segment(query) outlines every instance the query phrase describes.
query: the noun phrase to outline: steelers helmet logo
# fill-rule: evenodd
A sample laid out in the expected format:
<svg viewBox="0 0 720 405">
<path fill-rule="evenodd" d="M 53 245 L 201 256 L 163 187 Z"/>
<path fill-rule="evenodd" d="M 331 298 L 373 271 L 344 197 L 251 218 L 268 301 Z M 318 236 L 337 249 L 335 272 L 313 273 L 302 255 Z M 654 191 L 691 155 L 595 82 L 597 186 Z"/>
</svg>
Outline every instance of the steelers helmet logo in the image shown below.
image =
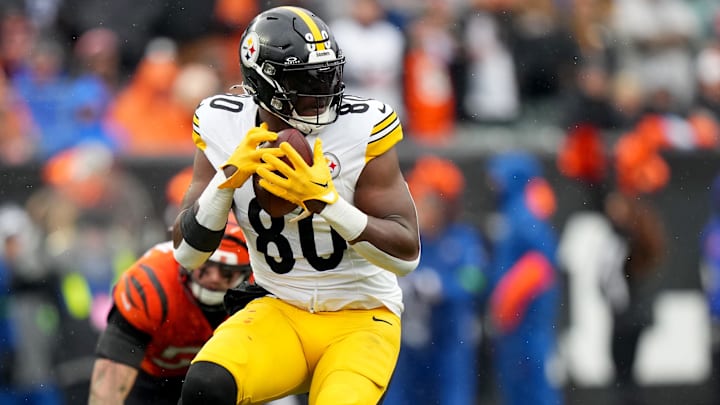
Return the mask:
<svg viewBox="0 0 720 405">
<path fill-rule="evenodd" d="M 241 46 L 240 54 L 242 62 L 245 66 L 250 67 L 254 66 L 259 56 L 259 50 L 260 44 L 258 35 L 254 32 L 250 32 L 245 38 Z"/>
<path fill-rule="evenodd" d="M 324 156 L 327 162 L 329 170 L 330 170 L 331 176 L 334 179 L 340 174 L 341 168 L 339 159 L 335 155 L 331 153 L 324 153 Z"/>
</svg>

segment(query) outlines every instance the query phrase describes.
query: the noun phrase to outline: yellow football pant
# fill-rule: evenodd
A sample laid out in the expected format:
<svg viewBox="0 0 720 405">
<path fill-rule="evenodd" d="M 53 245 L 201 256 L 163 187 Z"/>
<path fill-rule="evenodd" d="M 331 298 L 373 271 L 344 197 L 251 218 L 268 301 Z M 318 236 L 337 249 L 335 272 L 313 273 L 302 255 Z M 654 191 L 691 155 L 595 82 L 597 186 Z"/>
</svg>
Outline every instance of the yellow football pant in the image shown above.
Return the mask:
<svg viewBox="0 0 720 405">
<path fill-rule="evenodd" d="M 253 301 L 244 309 L 236 313 L 217 328 L 213 336 L 204 346 L 193 361 L 209 361 L 225 367 L 234 376 L 238 389 L 237 403 L 243 405 L 264 403 L 287 395 L 308 392 L 310 405 L 348 405 L 352 404 L 375 405 L 386 389 L 394 369 L 399 352 L 401 331 L 399 318 L 385 308 L 311 313 L 270 297 L 264 297 Z"/>
</svg>

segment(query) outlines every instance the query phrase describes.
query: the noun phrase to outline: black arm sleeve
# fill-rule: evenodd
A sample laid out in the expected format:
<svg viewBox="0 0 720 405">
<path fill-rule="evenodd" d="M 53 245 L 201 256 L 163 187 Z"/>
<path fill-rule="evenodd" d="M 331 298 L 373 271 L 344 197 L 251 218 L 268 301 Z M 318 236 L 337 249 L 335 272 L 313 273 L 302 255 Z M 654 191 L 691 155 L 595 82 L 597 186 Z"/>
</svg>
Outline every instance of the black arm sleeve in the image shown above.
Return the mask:
<svg viewBox="0 0 720 405">
<path fill-rule="evenodd" d="M 148 344 L 151 340 L 152 336 L 139 330 L 130 324 L 120 313 L 114 305 L 108 316 L 108 323 L 106 328 L 100 336 L 96 349 L 96 355 L 138 369 L 145 355 L 145 350 Z"/>
</svg>

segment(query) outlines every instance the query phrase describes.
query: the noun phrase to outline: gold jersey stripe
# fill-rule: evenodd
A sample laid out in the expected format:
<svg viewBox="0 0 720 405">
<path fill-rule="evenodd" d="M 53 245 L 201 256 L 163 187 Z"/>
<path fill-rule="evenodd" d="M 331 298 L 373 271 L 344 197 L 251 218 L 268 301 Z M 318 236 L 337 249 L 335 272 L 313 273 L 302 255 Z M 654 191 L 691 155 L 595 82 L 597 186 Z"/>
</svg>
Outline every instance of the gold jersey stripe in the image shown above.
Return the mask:
<svg viewBox="0 0 720 405">
<path fill-rule="evenodd" d="M 371 135 L 374 135 L 380 132 L 391 125 L 396 119 L 397 121 L 397 115 L 394 111 L 373 127 Z"/>
<path fill-rule="evenodd" d="M 204 151 L 207 145 L 200 134 L 197 130 L 198 129 L 193 128 L 192 137 L 193 141 L 198 148 Z M 200 123 L 200 121 L 199 117 L 196 112 L 193 117 L 193 126 L 195 127 L 199 127 Z"/>
<path fill-rule="evenodd" d="M 368 162 L 374 158 L 381 155 L 386 152 L 396 144 L 400 142 L 403 138 L 403 134 L 402 127 L 399 120 L 395 120 L 396 124 L 394 128 L 384 136 L 378 139 L 369 142 L 366 151 L 365 161 Z"/>
<path fill-rule="evenodd" d="M 305 23 L 308 27 L 314 39 L 317 50 L 325 50 L 325 38 L 323 38 L 319 28 L 310 15 L 309 15 L 303 10 L 296 7 L 287 6 L 283 7 L 293 12 L 299 16 Z"/>
<path fill-rule="evenodd" d="M 201 135 L 195 130 L 193 130 L 192 135 L 193 141 L 198 148 L 204 152 L 207 146 Z"/>
</svg>

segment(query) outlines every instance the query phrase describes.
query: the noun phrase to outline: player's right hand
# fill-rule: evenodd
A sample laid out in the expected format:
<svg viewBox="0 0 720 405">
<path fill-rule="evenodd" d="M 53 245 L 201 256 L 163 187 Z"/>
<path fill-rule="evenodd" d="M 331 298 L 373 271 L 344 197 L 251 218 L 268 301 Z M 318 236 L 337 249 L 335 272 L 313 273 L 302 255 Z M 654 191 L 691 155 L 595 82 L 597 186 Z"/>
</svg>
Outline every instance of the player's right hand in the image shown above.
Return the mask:
<svg viewBox="0 0 720 405">
<path fill-rule="evenodd" d="M 279 147 L 292 164 L 292 167 L 275 156 L 264 155 L 263 160 L 267 163 L 257 168 L 257 173 L 260 177 L 259 185 L 277 196 L 285 199 L 302 207 L 306 213 L 310 211 L 306 205 L 308 200 L 317 200 L 329 204 L 333 204 L 338 200 L 339 196 L 333 183 L 327 160 L 323 153 L 321 140 L 316 138 L 313 152 L 313 166 L 308 165 L 301 156 L 289 143 L 283 142 Z M 304 213 L 301 217 L 310 216 Z"/>
<path fill-rule="evenodd" d="M 278 136 L 276 132 L 269 131 L 266 123 L 262 123 L 259 127 L 255 127 L 249 130 L 245 136 L 228 159 L 221 167 L 221 170 L 231 166 L 236 168 L 236 171 L 221 184 L 217 187 L 221 189 L 241 187 L 256 170 L 261 163 L 262 165 L 261 156 L 268 153 L 277 156 L 282 156 L 283 152 L 276 148 L 257 148 L 261 143 L 275 141 Z"/>
</svg>

